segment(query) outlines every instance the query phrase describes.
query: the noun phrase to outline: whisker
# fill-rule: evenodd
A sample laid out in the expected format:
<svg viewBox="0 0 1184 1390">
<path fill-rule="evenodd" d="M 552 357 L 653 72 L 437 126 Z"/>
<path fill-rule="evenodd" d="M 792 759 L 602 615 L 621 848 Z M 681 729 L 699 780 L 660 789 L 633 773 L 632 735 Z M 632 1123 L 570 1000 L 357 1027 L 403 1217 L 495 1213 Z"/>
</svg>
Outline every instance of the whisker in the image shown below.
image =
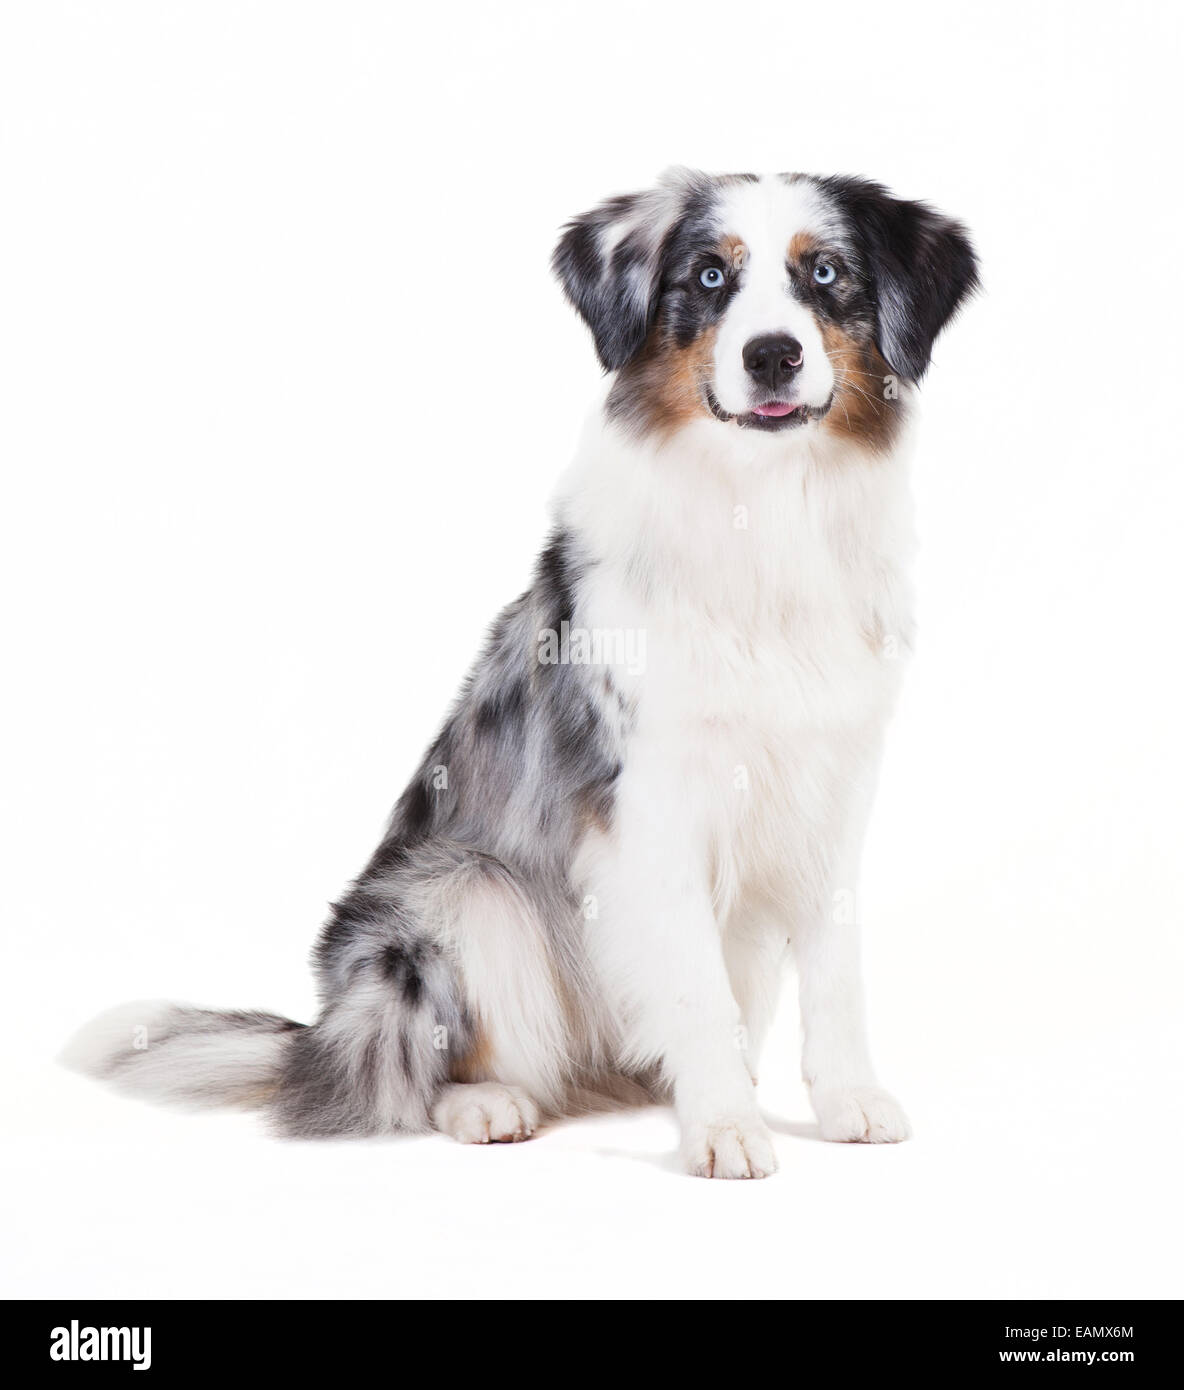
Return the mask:
<svg viewBox="0 0 1184 1390">
<path fill-rule="evenodd" d="M 861 396 L 872 408 L 876 413 L 880 413 L 880 403 L 856 383 L 848 379 L 844 372 L 841 383 L 844 388 L 848 387 L 853 391 Z"/>
</svg>

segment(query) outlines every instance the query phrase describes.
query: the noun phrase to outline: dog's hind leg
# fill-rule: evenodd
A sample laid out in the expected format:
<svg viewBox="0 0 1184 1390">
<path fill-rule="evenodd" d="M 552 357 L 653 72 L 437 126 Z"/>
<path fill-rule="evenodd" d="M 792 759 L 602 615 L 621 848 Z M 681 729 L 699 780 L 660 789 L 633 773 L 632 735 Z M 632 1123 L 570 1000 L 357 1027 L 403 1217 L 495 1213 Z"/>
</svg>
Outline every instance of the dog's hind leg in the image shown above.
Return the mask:
<svg viewBox="0 0 1184 1390">
<path fill-rule="evenodd" d="M 270 1109 L 279 1131 L 298 1138 L 380 1134 L 396 1131 L 422 1132 L 431 1128 L 430 1109 L 437 1092 L 447 1079 L 449 1046 L 464 1046 L 469 1027 L 454 967 L 430 939 L 402 936 L 392 925 L 390 941 L 372 952 L 358 952 L 346 987 L 328 998 L 316 1023 L 295 1036 L 285 1054 L 279 1085 Z"/>
<path fill-rule="evenodd" d="M 568 1020 L 552 949 L 541 916 L 510 870 L 494 857 L 440 840 L 399 861 L 392 872 L 373 866 L 336 908 L 317 949 L 324 1004 L 319 1019 L 291 1041 L 272 1111 L 281 1131 L 295 1135 L 373 1134 L 438 1128 L 465 1140 L 526 1138 L 537 1124 L 539 1109 L 561 1110 L 568 1073 Z"/>
<path fill-rule="evenodd" d="M 423 907 L 425 873 L 379 874 L 370 869 L 336 906 L 315 951 L 323 1007 L 315 1023 L 301 1032 L 286 1051 L 279 1086 L 270 1109 L 279 1131 L 294 1136 L 366 1135 L 431 1129 L 430 1109 L 437 1092 L 448 1080 L 450 1054 L 469 1048 L 473 1029 L 456 965 Z"/>
<path fill-rule="evenodd" d="M 450 1050 L 450 1081 L 495 1084 L 526 1100 L 525 1113 L 536 1115 L 539 1107 L 554 1115 L 564 1110 L 573 1061 L 573 1010 L 579 990 L 575 970 L 562 971 L 556 948 L 556 935 L 545 925 L 545 914 L 505 866 L 487 857 L 471 859 L 450 878 L 442 911 L 443 937 L 462 983 L 465 1010 L 472 1026 L 462 1045 Z M 466 1086 L 441 1112 L 450 1116 L 453 1105 L 484 1105 L 486 1100 Z M 438 1127 L 454 1133 L 447 1123 Z"/>
<path fill-rule="evenodd" d="M 462 1143 L 519 1142 L 531 1138 L 539 1122 L 538 1108 L 522 1088 L 491 1082 L 449 1084 L 440 1090 L 430 1116 L 436 1128 Z"/>
</svg>

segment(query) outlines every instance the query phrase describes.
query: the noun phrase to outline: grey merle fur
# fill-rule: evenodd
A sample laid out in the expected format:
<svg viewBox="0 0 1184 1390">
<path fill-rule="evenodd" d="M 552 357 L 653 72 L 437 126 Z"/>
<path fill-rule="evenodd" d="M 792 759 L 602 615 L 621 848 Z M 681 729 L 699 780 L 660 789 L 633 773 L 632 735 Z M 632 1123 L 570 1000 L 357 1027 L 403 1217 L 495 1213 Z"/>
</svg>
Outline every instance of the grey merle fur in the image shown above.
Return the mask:
<svg viewBox="0 0 1184 1390">
<path fill-rule="evenodd" d="M 387 832 L 364 871 L 333 910 L 316 946 L 314 960 L 323 1007 L 316 1023 L 291 1040 L 285 1054 L 272 1112 L 283 1132 L 305 1136 L 426 1128 L 432 1097 L 450 1076 L 450 1064 L 474 1045 L 475 1029 L 454 967 L 435 937 L 450 891 L 476 879 L 512 887 L 537 899 L 538 916 L 554 933 L 549 945 L 566 978 L 580 978 L 579 904 L 570 885 L 571 859 L 590 817 L 605 821 L 611 816 L 613 786 L 621 768 L 618 736 L 603 721 L 604 669 L 538 661 L 539 632 L 574 621 L 583 562 L 561 531 L 541 553 L 531 588 L 499 615 L 448 719 L 395 807 Z"/>
</svg>

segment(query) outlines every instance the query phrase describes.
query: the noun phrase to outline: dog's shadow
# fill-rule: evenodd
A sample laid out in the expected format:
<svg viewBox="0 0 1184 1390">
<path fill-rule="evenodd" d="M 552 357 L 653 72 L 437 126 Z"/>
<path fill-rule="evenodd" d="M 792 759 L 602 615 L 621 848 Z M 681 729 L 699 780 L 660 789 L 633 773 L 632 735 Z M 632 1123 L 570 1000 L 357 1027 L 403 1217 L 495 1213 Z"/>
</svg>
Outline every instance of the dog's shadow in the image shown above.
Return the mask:
<svg viewBox="0 0 1184 1390">
<path fill-rule="evenodd" d="M 686 1172 L 677 1149 L 661 1153 L 640 1153 L 635 1150 L 613 1147 L 600 1147 L 591 1151 L 600 1159 L 623 1160 L 633 1164 L 642 1163 L 673 1176 L 685 1176 Z"/>
<path fill-rule="evenodd" d="M 598 1157 L 608 1159 L 624 1159 L 635 1163 L 641 1162 L 674 1176 L 685 1176 L 686 1171 L 677 1149 L 665 1152 L 647 1154 L 615 1147 L 598 1147 L 594 1151 Z M 811 1142 L 823 1143 L 820 1127 L 816 1122 L 793 1121 L 762 1111 L 762 1116 L 773 1133 Z M 558 1123 L 572 1123 L 577 1117 L 572 1117 Z"/>
<path fill-rule="evenodd" d="M 777 1134 L 782 1134 L 796 1138 L 813 1142 L 824 1142 L 819 1124 L 815 1122 L 791 1121 L 772 1115 L 767 1112 L 762 1112 L 764 1118 L 772 1131 Z"/>
</svg>

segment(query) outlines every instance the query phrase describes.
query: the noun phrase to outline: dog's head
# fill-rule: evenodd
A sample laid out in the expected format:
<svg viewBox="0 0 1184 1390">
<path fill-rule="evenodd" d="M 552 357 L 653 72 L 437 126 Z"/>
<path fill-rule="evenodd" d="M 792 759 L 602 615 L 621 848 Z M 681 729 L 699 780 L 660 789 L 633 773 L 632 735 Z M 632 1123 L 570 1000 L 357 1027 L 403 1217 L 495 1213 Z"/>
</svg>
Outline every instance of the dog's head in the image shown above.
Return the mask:
<svg viewBox="0 0 1184 1390">
<path fill-rule="evenodd" d="M 554 254 L 554 267 L 571 302 L 592 330 L 601 364 L 616 375 L 609 398 L 609 413 L 635 432 L 670 433 L 695 419 L 711 419 L 731 429 L 773 432 L 818 429 L 880 449 L 889 446 L 899 423 L 902 387 L 924 375 L 936 335 L 977 285 L 976 258 L 964 228 L 922 203 L 895 199 L 879 184 L 856 178 L 807 176 L 713 176 L 675 169 L 650 191 L 613 198 L 568 225 Z"/>
</svg>

